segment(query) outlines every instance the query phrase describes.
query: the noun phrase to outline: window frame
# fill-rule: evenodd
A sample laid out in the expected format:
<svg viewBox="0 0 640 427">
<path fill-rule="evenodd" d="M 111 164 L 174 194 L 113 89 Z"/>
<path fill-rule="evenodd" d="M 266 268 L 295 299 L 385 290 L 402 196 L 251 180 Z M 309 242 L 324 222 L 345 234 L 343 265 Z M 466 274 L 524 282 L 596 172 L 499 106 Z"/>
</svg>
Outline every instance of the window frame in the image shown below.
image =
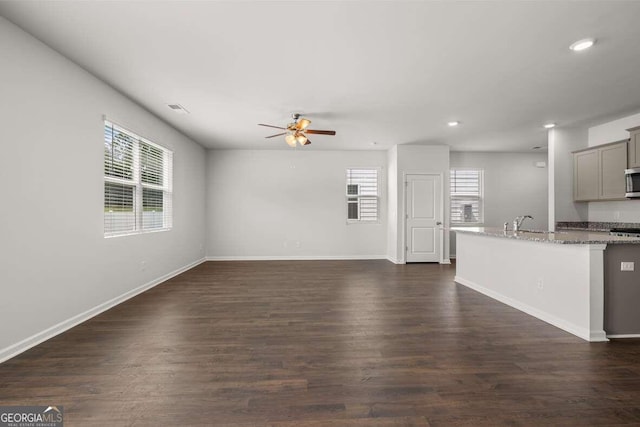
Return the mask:
<svg viewBox="0 0 640 427">
<path fill-rule="evenodd" d="M 131 179 L 120 177 L 108 176 L 104 166 L 107 157 L 103 154 L 103 215 L 107 215 L 106 184 L 114 184 L 133 188 L 133 202 L 134 228 L 120 231 L 107 231 L 106 224 L 106 217 L 103 216 L 103 232 L 104 238 L 109 238 L 150 233 L 170 231 L 173 227 L 173 151 L 146 138 L 110 120 L 105 117 L 103 121 L 103 144 L 105 143 L 107 127 L 127 135 L 133 141 L 132 154 L 132 175 Z M 162 155 L 162 185 L 147 182 L 143 182 L 141 155 L 143 144 L 161 151 Z M 145 189 L 162 191 L 163 199 L 162 227 L 145 227 L 144 220 L 145 207 L 143 194 Z"/>
<path fill-rule="evenodd" d="M 381 220 L 381 213 L 380 204 L 381 200 L 380 193 L 381 167 L 363 166 L 358 166 L 356 167 L 347 167 L 345 170 L 345 183 L 344 190 L 346 206 L 346 221 L 347 225 L 356 224 L 379 224 Z M 376 172 L 376 195 L 349 195 L 347 189 L 350 184 L 348 176 L 350 170 L 371 170 Z M 360 215 L 361 203 L 361 199 L 370 199 L 375 197 L 376 203 L 376 216 L 375 220 L 363 220 Z M 359 218 L 357 219 L 349 219 L 349 204 L 354 202 L 348 200 L 352 198 L 356 198 L 357 207 Z"/>
<path fill-rule="evenodd" d="M 450 189 L 449 194 L 450 198 L 449 203 L 450 226 L 466 226 L 475 227 L 484 225 L 485 221 L 484 207 L 485 203 L 484 184 L 484 169 L 480 168 L 461 167 L 459 168 L 451 168 L 449 172 L 449 187 Z M 478 195 L 474 195 L 456 196 L 451 188 L 453 188 L 452 183 L 455 171 L 471 171 L 478 172 Z M 478 203 L 478 213 L 479 221 L 472 222 L 456 221 L 454 220 L 453 209 L 453 203 L 456 197 L 461 197 L 476 198 Z"/>
</svg>

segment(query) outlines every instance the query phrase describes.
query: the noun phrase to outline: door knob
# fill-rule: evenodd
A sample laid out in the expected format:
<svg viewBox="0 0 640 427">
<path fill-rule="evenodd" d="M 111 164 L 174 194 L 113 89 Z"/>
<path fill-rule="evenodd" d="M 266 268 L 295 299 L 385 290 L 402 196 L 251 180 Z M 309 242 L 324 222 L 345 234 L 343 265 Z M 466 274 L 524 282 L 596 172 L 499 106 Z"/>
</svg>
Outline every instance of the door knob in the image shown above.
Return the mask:
<svg viewBox="0 0 640 427">
<path fill-rule="evenodd" d="M 442 222 L 438 222 L 440 221 L 436 222 L 436 225 L 442 225 Z"/>
</svg>

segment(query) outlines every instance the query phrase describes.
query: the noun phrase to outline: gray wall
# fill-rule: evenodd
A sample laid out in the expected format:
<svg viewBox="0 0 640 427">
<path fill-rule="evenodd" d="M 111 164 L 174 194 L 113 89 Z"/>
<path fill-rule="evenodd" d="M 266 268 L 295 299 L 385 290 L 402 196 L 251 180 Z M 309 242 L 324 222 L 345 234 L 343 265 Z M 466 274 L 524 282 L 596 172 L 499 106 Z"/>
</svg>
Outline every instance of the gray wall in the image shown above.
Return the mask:
<svg viewBox="0 0 640 427">
<path fill-rule="evenodd" d="M 549 164 L 555 164 L 552 176 L 553 180 L 550 189 L 550 196 L 552 203 L 550 221 L 586 221 L 609 222 L 640 222 L 640 200 L 611 201 L 599 202 L 573 202 L 573 158 L 572 151 L 629 138 L 629 134 L 626 129 L 640 125 L 640 114 L 634 114 L 593 126 L 585 125 L 581 127 L 567 128 L 555 128 L 549 132 Z"/>
<path fill-rule="evenodd" d="M 554 226 L 557 221 L 587 221 L 588 217 L 588 203 L 577 203 L 573 202 L 573 156 L 572 152 L 587 147 L 587 128 L 557 128 L 550 131 L 549 136 L 549 164 L 553 163 L 554 167 L 551 173 L 553 173 L 553 187 L 551 190 L 553 203 L 552 210 L 553 216 L 552 220 L 555 224 L 549 224 Z"/>
<path fill-rule="evenodd" d="M 395 178 L 395 188 L 389 188 L 389 217 L 395 219 L 389 222 L 389 237 L 395 240 L 389 242 L 388 249 L 388 258 L 394 262 L 399 263 L 405 263 L 405 206 L 406 208 L 404 185 L 405 174 L 414 173 L 437 173 L 442 174 L 444 195 L 443 193 L 444 226 L 447 227 L 449 222 L 449 147 L 433 145 L 397 145 L 395 149 L 388 151 L 390 164 L 389 169 L 393 171 Z M 443 245 L 444 249 L 444 261 L 448 262 L 447 254 L 449 253 L 449 238 L 445 232 Z"/>
<path fill-rule="evenodd" d="M 547 153 L 513 153 L 491 152 L 451 152 L 450 161 L 450 168 L 475 168 L 484 170 L 484 227 L 501 227 L 505 221 L 511 221 L 517 216 L 528 214 L 533 216 L 534 220 L 526 220 L 525 228 L 546 230 L 548 219 L 548 184 L 547 168 L 539 168 L 535 166 L 535 162 L 547 162 Z M 451 233 L 451 255 L 455 256 L 455 233 Z"/>
<path fill-rule="evenodd" d="M 605 222 L 640 222 L 640 200 L 634 198 L 633 200 L 602 202 L 588 202 L 588 217 L 589 221 Z M 640 126 L 640 113 L 638 113 L 591 127 L 588 130 L 588 146 L 594 146 L 629 138 L 629 132 L 625 129 Z"/>
<path fill-rule="evenodd" d="M 4 19 L 0 17 L 0 51 L 3 57 L 0 72 L 0 116 L 2 120 L 2 154 L 0 158 L 0 177 L 3 181 L 0 250 L 0 360 L 80 320 L 89 312 L 140 287 L 204 258 L 205 150 L 105 84 Z M 103 233 L 103 115 L 174 151 L 174 226 L 172 231 L 105 239 Z"/>
<path fill-rule="evenodd" d="M 398 200 L 399 182 L 403 179 L 398 177 L 398 144 L 387 151 L 387 207 L 387 249 L 386 251 L 388 259 L 398 264 L 398 239 L 399 235 L 398 231 Z"/>
<path fill-rule="evenodd" d="M 207 204 L 208 221 L 207 234 L 207 256 L 212 259 L 344 258 L 386 258 L 386 223 L 387 162 L 386 151 L 310 151 L 303 149 L 290 149 L 283 150 L 212 150 L 208 151 Z M 375 223 L 346 223 L 346 169 L 351 167 L 379 167 L 381 174 L 379 184 L 379 221 Z"/>
</svg>

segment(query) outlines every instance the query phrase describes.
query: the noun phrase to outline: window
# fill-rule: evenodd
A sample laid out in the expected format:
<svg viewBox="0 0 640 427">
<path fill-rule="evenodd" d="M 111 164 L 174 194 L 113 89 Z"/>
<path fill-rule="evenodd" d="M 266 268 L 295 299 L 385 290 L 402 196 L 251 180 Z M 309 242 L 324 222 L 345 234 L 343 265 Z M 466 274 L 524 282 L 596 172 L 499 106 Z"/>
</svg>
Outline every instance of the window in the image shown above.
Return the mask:
<svg viewBox="0 0 640 427">
<path fill-rule="evenodd" d="M 172 225 L 172 152 L 112 123 L 105 121 L 104 134 L 104 231 L 105 237 L 170 229 Z"/>
<path fill-rule="evenodd" d="M 378 219 L 378 169 L 370 169 L 347 169 L 346 174 L 347 222 L 376 222 Z"/>
<path fill-rule="evenodd" d="M 450 170 L 450 203 L 450 215 L 452 224 L 479 224 L 483 223 L 483 171 L 476 169 Z"/>
</svg>

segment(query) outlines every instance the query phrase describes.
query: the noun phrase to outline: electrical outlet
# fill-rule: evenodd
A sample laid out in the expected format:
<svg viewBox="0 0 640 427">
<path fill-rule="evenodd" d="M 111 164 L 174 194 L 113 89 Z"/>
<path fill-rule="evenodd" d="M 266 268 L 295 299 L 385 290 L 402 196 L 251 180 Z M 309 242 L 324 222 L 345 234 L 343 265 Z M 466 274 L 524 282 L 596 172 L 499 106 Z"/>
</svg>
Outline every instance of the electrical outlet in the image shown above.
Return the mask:
<svg viewBox="0 0 640 427">
<path fill-rule="evenodd" d="M 301 245 L 300 241 L 296 241 L 295 244 L 296 242 L 296 248 L 300 248 L 301 246 Z"/>
<path fill-rule="evenodd" d="M 621 271 L 634 271 L 634 262 L 621 262 Z"/>
<path fill-rule="evenodd" d="M 141 271 L 145 271 L 146 269 L 146 261 L 141 261 L 140 266 Z"/>
<path fill-rule="evenodd" d="M 540 291 L 541 290 L 544 288 L 544 282 L 543 278 L 539 278 L 537 281 L 537 287 Z"/>
</svg>

